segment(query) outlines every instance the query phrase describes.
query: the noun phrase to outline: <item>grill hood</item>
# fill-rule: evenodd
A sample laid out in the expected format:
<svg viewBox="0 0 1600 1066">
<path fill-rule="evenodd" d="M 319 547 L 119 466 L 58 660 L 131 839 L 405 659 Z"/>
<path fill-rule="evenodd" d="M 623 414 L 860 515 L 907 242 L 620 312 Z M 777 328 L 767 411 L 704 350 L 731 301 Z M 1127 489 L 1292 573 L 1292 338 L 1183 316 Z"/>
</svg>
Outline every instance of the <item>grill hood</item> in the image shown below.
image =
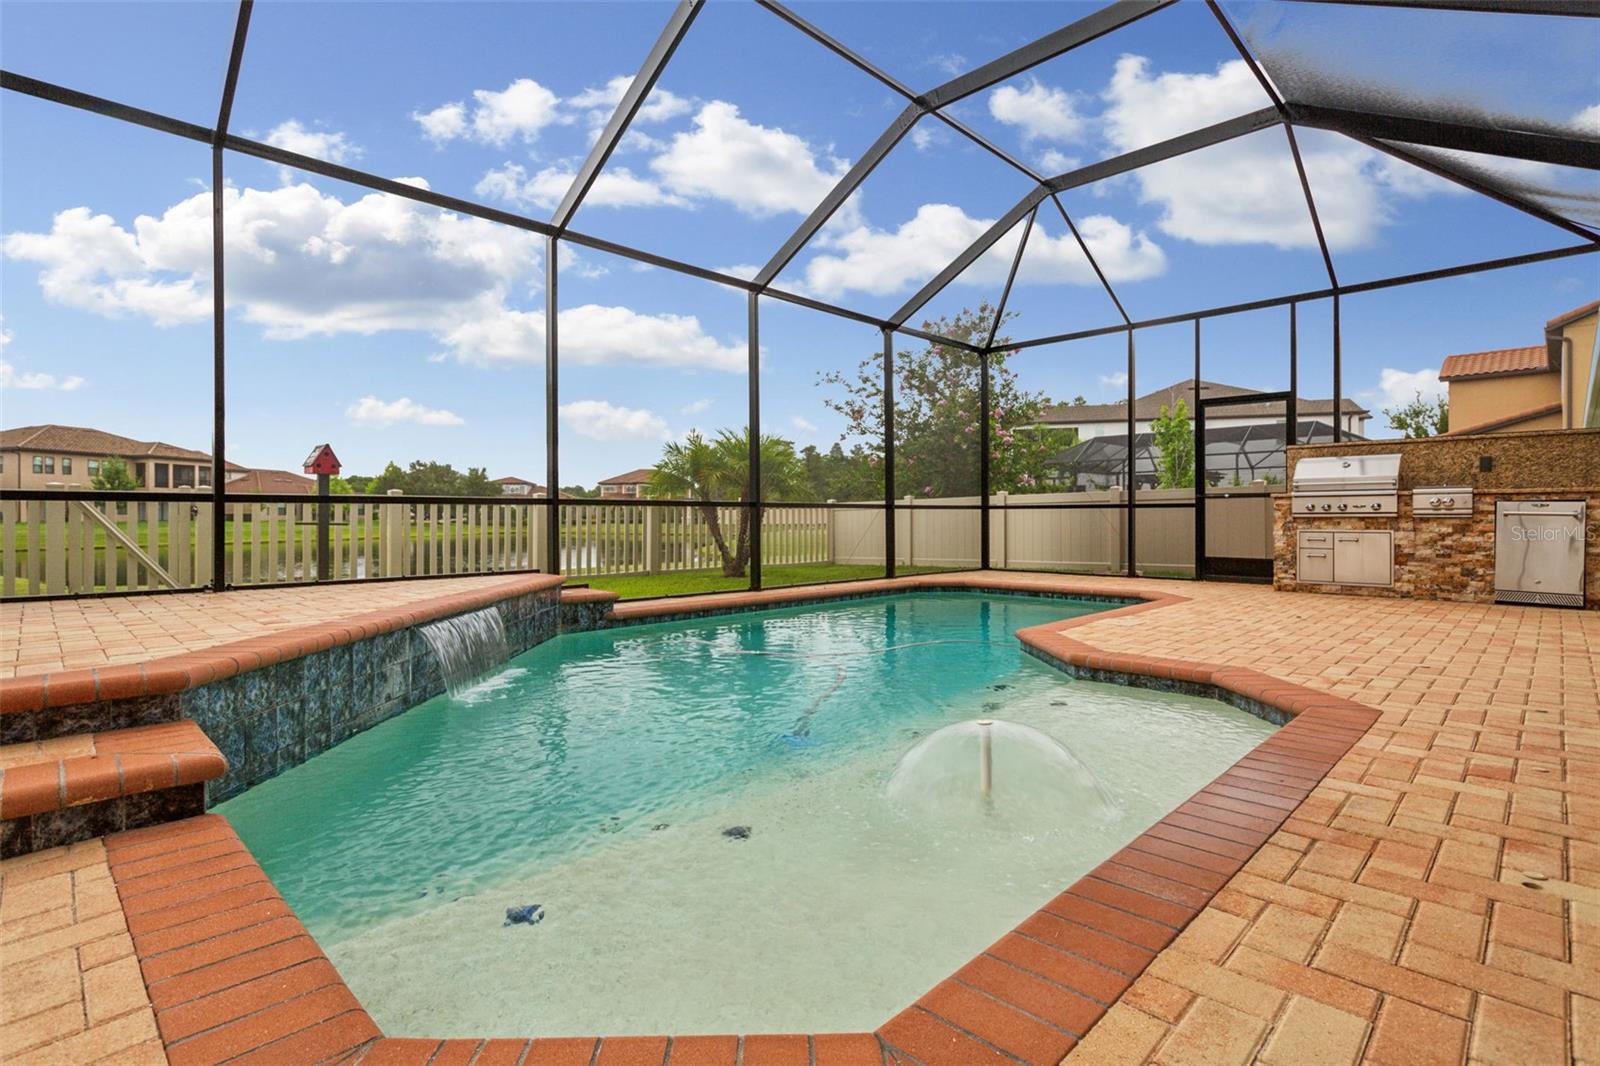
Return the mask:
<svg viewBox="0 0 1600 1066">
<path fill-rule="evenodd" d="M 1397 453 L 1303 458 L 1296 465 L 1292 488 L 1295 494 L 1397 493 L 1401 456 Z"/>
</svg>

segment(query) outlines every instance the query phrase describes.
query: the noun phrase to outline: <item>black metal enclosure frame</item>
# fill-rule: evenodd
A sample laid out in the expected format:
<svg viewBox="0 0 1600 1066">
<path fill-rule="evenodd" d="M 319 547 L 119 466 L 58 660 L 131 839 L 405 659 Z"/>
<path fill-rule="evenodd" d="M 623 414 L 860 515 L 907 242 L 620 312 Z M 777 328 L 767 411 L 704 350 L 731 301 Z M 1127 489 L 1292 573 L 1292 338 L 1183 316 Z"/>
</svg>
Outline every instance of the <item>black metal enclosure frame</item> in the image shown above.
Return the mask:
<svg viewBox="0 0 1600 1066">
<path fill-rule="evenodd" d="M 1195 381 L 1201 378 L 1200 324 L 1208 318 L 1280 306 L 1290 308 L 1290 380 L 1286 424 L 1295 426 L 1297 305 L 1331 300 L 1334 439 L 1339 440 L 1342 390 L 1339 315 L 1342 296 L 1599 252 L 1600 234 L 1529 199 L 1390 142 L 1600 170 L 1600 141 L 1485 119 L 1477 123 L 1308 104 L 1285 99 L 1215 0 L 1203 0 L 1271 102 L 1269 107 L 1054 176 L 1041 175 L 944 110 L 951 105 L 1172 5 L 1178 0 L 1117 0 L 985 64 L 919 93 L 776 0 L 755 0 L 763 9 L 905 99 L 906 106 L 753 277 L 741 278 L 583 233 L 570 223 L 702 9 L 706 0 L 680 0 L 550 219 L 542 220 L 453 197 L 239 136 L 228 129 L 254 2 L 241 0 L 215 125 L 206 127 L 13 72 L 0 70 L 0 88 L 210 145 L 212 162 L 213 328 L 213 422 L 211 502 L 220 516 L 226 503 L 225 300 L 223 229 L 225 154 L 230 151 L 545 237 L 545 403 L 548 498 L 529 502 L 560 512 L 558 250 L 563 241 L 747 292 L 750 472 L 743 500 L 722 503 L 746 508 L 751 528 L 750 587 L 761 588 L 760 425 L 760 299 L 767 297 L 876 327 L 883 341 L 885 573 L 895 573 L 894 340 L 896 334 L 964 349 L 980 356 L 980 504 L 980 565 L 990 566 L 989 371 L 997 331 L 1039 209 L 1058 213 L 1122 320 L 1120 324 L 1010 342 L 1007 352 L 1120 333 L 1127 338 L 1127 440 L 1135 440 L 1136 332 L 1185 321 L 1195 325 Z M 1130 317 L 1058 194 L 1275 126 L 1284 131 L 1329 283 L 1323 288 L 1143 320 Z M 775 287 L 774 281 L 893 149 L 923 118 L 939 122 L 1030 180 L 1034 187 L 887 319 Z M 1295 137 L 1300 127 L 1332 131 L 1559 228 L 1578 240 L 1548 250 L 1351 284 L 1339 281 Z M 986 342 L 980 346 L 907 325 L 907 321 L 1019 223 L 1023 228 Z M 1373 5 L 1542 17 L 1600 17 L 1600 0 L 1371 0 Z M 1136 575 L 1136 487 L 1129 477 L 1126 507 L 1127 573 Z M 224 521 L 213 523 L 213 589 L 226 586 Z M 1195 504 L 1148 503 L 1196 508 L 1197 577 L 1204 555 L 1204 507 L 1198 496 Z M 559 522 L 548 521 L 547 559 L 559 570 Z M 89 498 L 91 493 L 10 493 L 11 498 Z M 306 497 L 250 496 L 253 501 L 305 503 Z M 1292 0 L 1298 3 L 1351 3 L 1357 0 Z M 1072 509 L 1075 504 L 1043 504 L 1045 509 Z"/>
</svg>

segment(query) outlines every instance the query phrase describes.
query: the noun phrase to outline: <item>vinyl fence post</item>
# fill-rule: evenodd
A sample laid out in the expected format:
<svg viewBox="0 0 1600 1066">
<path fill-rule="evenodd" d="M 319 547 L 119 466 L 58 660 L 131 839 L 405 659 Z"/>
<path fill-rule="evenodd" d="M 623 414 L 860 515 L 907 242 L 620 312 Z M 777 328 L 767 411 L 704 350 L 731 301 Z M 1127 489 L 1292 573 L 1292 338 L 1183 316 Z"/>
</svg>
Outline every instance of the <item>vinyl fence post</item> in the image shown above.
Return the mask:
<svg viewBox="0 0 1600 1066">
<path fill-rule="evenodd" d="M 665 508 L 646 506 L 644 510 L 644 553 L 645 569 L 648 574 L 654 575 L 661 573 L 663 548 L 662 539 L 662 518 Z"/>
<path fill-rule="evenodd" d="M 382 577 L 398 577 L 404 574 L 406 527 L 406 507 L 402 504 L 383 504 L 380 516 L 380 554 L 382 561 Z M 403 489 L 388 489 L 386 495 L 392 497 L 403 496 Z"/>
<path fill-rule="evenodd" d="M 1008 564 L 1008 514 L 1007 510 L 1009 491 L 1002 490 L 996 494 L 998 507 L 990 512 L 994 530 L 991 535 L 991 565 L 998 569 L 1005 569 Z"/>
</svg>

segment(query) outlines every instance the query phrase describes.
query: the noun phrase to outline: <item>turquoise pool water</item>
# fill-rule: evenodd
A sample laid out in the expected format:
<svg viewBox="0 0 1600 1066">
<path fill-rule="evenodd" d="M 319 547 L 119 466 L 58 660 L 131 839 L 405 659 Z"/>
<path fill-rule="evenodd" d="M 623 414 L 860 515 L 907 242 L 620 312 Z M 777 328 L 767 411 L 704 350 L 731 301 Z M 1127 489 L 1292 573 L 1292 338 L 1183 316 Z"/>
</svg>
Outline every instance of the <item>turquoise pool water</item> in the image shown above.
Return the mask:
<svg viewBox="0 0 1600 1066">
<path fill-rule="evenodd" d="M 427 1036 L 852 1029 L 878 1025 L 1206 782 L 1272 731 L 1268 724 L 1212 701 L 1073 680 L 1021 653 L 1015 629 L 1107 608 L 1105 604 L 960 593 L 916 594 L 562 636 L 521 655 L 465 694 L 432 700 L 220 806 L 387 1033 Z M 1066 744 L 1109 801 L 1008 771 L 999 751 L 993 804 L 954 796 L 947 809 L 894 801 L 885 786 L 903 756 L 934 729 L 981 716 L 1022 723 Z M 505 908 L 534 902 L 545 908 L 539 925 L 504 925 Z"/>
</svg>

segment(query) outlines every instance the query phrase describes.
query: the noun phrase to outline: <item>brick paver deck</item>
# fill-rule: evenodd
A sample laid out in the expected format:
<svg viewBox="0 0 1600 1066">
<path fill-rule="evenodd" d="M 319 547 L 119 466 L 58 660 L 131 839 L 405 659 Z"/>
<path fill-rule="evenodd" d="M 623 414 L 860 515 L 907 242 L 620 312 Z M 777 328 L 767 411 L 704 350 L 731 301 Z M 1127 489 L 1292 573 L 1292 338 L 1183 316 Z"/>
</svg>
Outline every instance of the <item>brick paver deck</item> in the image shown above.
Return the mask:
<svg viewBox="0 0 1600 1066">
<path fill-rule="evenodd" d="M 1600 1063 L 1600 614 L 1581 612 L 1280 593 L 1259 587 L 1073 578 L 1074 587 L 1184 597 L 1152 608 L 1091 617 L 1035 638 L 1049 653 L 1091 668 L 1194 677 L 1313 709 L 1353 701 L 1377 719 L 1323 778 L 1306 787 L 1265 842 L 1218 818 L 1212 826 L 1175 813 L 1171 856 L 1139 893 L 1092 906 L 1046 904 L 1048 916 L 1083 935 L 1089 922 L 1126 928 L 1123 938 L 1096 936 L 1106 950 L 1144 952 L 1134 980 L 1108 982 L 1111 1007 L 1084 1034 L 1056 1009 L 1071 993 L 1061 974 L 1094 966 L 1071 942 L 1002 941 L 880 1031 L 886 1059 L 931 1066 L 1053 1061 L 1044 1048 L 1069 1048 L 1065 1063 L 1269 1063 L 1485 1064 Z M 96 1020 L 86 975 L 105 961 L 82 946 L 126 935 L 123 909 L 75 916 L 72 879 L 29 892 L 27 882 L 83 866 L 92 885 L 106 861 L 82 845 L 0 865 L 0 907 L 7 937 L 29 947 L 0 954 L 0 982 L 7 990 L 0 1058 L 38 1043 L 37 1027 L 72 1024 L 52 1039 L 89 1041 L 97 1026 L 119 1023 L 130 1047 L 151 1034 L 148 999 Z M 822 1037 L 573 1042 L 379 1041 L 366 1045 L 365 1061 L 494 1060 L 503 1052 L 662 1063 L 704 1053 L 707 1061 L 776 1061 L 824 1059 Z M 16 962 L 56 952 L 69 946 L 82 979 L 77 1000 L 13 1002 Z M 1140 923 L 1213 867 L 1230 871 L 1217 890 L 1171 933 Z M 784 594 L 683 600 L 657 609 L 753 604 Z M 12 923 L 39 906 L 52 916 L 43 930 Z M 1059 584 L 1061 578 L 1007 575 L 1004 580 Z M 341 999 L 342 1018 L 364 1017 Z M 1216 860 L 1233 851 L 1243 866 Z"/>
<path fill-rule="evenodd" d="M 204 592 L 117 597 L 11 602 L 0 604 L 0 678 L 136 662 L 200 650 L 311 624 L 333 622 L 350 616 L 410 605 L 445 594 L 488 588 L 509 581 L 505 575 L 282 588 L 237 589 L 222 595 Z"/>
</svg>

